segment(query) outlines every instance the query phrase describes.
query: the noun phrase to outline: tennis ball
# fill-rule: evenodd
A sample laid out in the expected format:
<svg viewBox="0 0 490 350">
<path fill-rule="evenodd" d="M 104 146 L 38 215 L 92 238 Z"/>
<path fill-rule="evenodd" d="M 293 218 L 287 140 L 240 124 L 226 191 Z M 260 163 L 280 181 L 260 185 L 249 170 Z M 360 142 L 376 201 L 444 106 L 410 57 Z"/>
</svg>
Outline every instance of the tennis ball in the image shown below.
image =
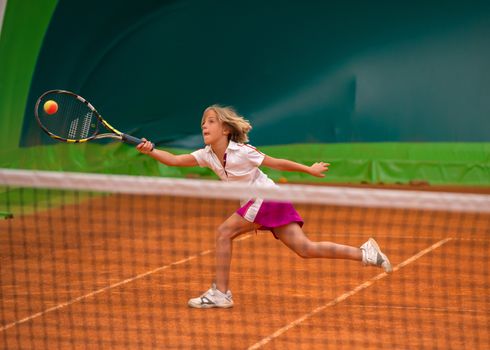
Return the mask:
<svg viewBox="0 0 490 350">
<path fill-rule="evenodd" d="M 58 105 L 55 101 L 51 100 L 47 100 L 49 101 L 46 101 L 43 107 L 45 112 L 50 115 L 55 114 L 58 110 Z"/>
</svg>

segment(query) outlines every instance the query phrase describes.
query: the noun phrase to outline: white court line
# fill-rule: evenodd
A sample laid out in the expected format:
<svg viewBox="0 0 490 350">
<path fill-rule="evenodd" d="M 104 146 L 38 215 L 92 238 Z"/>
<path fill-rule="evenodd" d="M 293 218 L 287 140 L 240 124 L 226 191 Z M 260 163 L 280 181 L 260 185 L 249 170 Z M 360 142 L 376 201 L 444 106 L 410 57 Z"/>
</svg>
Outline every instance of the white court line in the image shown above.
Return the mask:
<svg viewBox="0 0 490 350">
<path fill-rule="evenodd" d="M 351 304 L 347 307 L 355 308 L 378 309 L 388 309 L 418 311 L 426 311 L 446 313 L 460 313 L 465 314 L 469 313 L 476 314 L 487 314 L 487 312 L 483 310 L 454 308 L 448 307 L 444 308 L 438 307 L 430 307 L 408 306 L 404 306 L 382 305 L 369 305 Z"/>
<path fill-rule="evenodd" d="M 271 334 L 255 344 L 249 347 L 248 350 L 255 350 L 260 348 L 281 335 L 290 329 L 300 324 L 307 319 L 323 311 L 327 308 L 335 305 L 343 301 L 357 293 L 369 287 L 377 281 L 389 275 L 387 274 L 389 273 L 383 272 L 359 285 L 350 291 L 343 294 L 324 305 L 320 306 Z M 393 272 L 394 272 L 411 263 L 430 252 L 438 248 L 452 239 L 453 238 L 447 238 L 438 242 L 423 250 L 399 264 L 393 268 Z"/>
<path fill-rule="evenodd" d="M 104 292 L 109 290 L 134 281 L 164 270 L 175 266 L 183 264 L 200 257 L 210 254 L 215 251 L 210 249 L 169 264 L 154 269 L 129 278 L 110 285 L 100 289 L 78 297 L 31 315 L 20 320 L 15 321 L 0 328 L 0 333 L 8 329 L 44 315 L 50 312 L 55 311 L 83 300 Z M 237 242 L 252 237 L 251 233 L 244 236 L 233 241 Z"/>
</svg>

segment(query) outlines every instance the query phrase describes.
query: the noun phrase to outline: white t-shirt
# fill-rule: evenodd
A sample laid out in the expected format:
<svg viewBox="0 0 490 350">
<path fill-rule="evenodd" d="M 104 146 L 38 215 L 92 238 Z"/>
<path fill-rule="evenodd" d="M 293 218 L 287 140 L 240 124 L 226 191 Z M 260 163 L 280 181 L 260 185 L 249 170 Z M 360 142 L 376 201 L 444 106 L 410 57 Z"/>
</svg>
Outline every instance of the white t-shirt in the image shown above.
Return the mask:
<svg viewBox="0 0 490 350">
<path fill-rule="evenodd" d="M 191 153 L 196 159 L 200 167 L 208 167 L 214 171 L 221 180 L 226 181 L 239 181 L 250 184 L 270 185 L 275 187 L 275 183 L 270 179 L 258 168 L 262 163 L 266 156 L 251 145 L 238 143 L 230 140 L 225 155 L 225 162 L 224 167 L 216 155 L 212 150 L 211 146 L 208 145 L 204 148 Z"/>
</svg>

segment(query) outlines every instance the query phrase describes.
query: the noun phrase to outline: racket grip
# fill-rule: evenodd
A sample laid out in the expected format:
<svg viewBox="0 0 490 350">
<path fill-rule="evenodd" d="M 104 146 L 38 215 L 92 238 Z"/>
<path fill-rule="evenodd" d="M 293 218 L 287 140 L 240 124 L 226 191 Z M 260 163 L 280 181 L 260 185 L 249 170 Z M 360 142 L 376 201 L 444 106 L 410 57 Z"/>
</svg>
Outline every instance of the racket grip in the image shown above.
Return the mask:
<svg viewBox="0 0 490 350">
<path fill-rule="evenodd" d="M 122 141 L 126 143 L 136 145 L 137 145 L 144 141 L 143 140 L 139 138 L 137 138 L 127 134 L 122 134 Z M 154 144 L 152 144 L 152 151 L 154 147 Z"/>
<path fill-rule="evenodd" d="M 136 145 L 140 144 L 140 143 L 144 141 L 140 139 L 127 134 L 122 134 L 122 141 L 126 143 Z"/>
</svg>

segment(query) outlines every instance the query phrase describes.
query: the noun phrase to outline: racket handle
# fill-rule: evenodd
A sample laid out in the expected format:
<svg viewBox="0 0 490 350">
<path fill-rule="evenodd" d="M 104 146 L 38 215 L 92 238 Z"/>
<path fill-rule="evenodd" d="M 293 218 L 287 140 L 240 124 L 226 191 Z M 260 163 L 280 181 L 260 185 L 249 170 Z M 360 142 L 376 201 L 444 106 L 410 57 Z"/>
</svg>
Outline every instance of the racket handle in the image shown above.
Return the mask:
<svg viewBox="0 0 490 350">
<path fill-rule="evenodd" d="M 127 134 L 122 134 L 122 141 L 126 143 L 136 145 L 140 144 L 140 143 L 144 141 L 140 139 Z"/>
<path fill-rule="evenodd" d="M 143 140 L 139 138 L 137 138 L 127 134 L 122 134 L 122 141 L 129 144 L 137 145 L 143 142 Z M 152 144 L 152 151 L 154 147 L 154 144 Z"/>
</svg>

